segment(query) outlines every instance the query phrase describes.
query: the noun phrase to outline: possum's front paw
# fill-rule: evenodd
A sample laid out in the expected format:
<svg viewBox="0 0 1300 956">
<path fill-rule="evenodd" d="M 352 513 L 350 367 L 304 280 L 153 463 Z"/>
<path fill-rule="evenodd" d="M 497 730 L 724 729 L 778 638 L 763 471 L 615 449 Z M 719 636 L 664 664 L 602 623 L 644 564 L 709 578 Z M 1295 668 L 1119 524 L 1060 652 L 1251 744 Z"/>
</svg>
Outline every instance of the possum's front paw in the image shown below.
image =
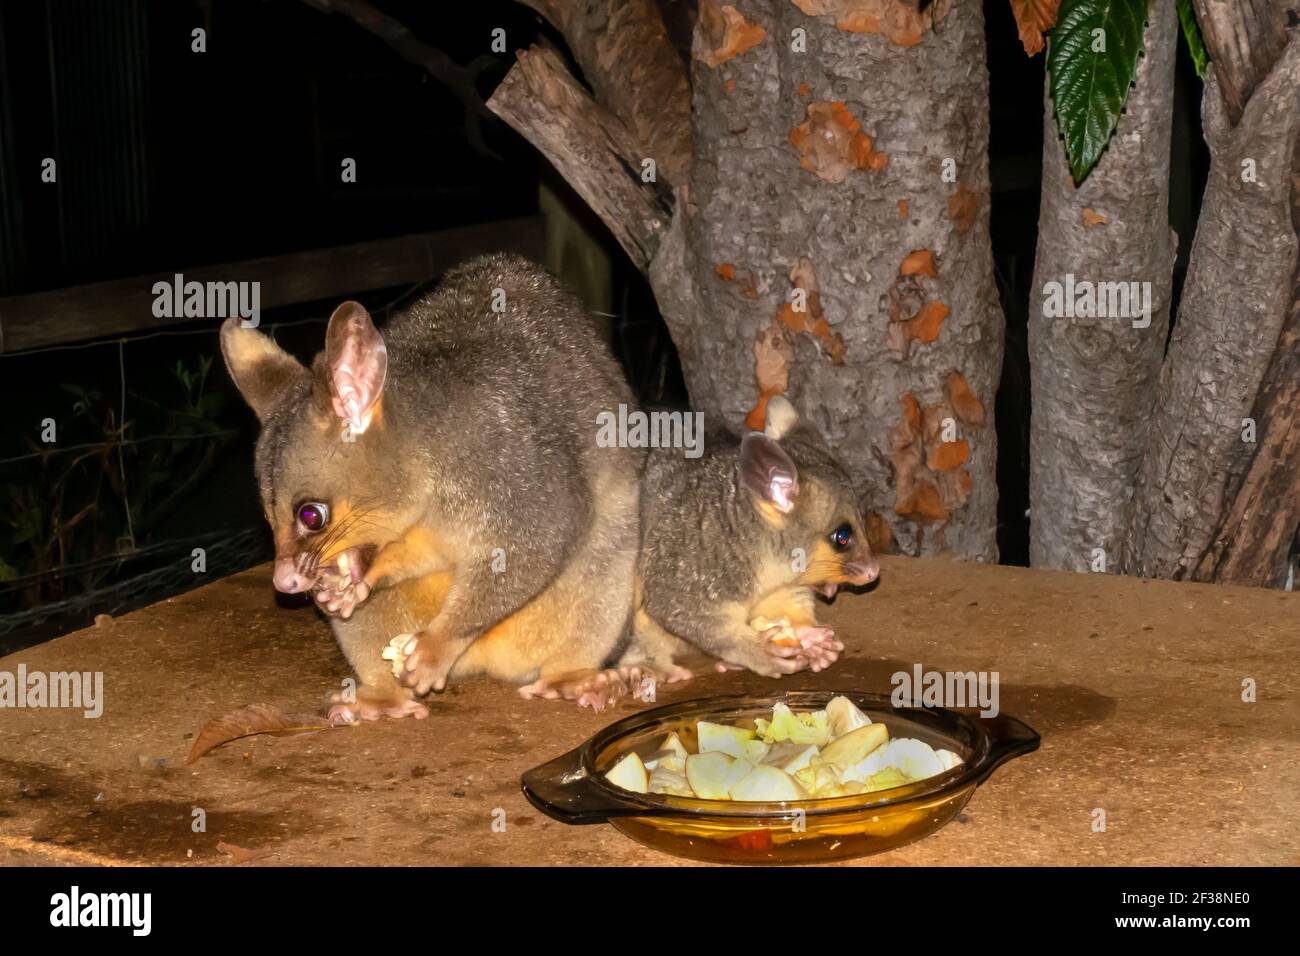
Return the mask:
<svg viewBox="0 0 1300 956">
<path fill-rule="evenodd" d="M 413 689 L 417 695 L 422 696 L 430 691 L 440 692 L 445 689 L 449 673 L 459 656 L 462 648 L 454 647 L 452 643 L 426 631 L 418 634 L 402 635 L 389 643 L 395 652 L 392 657 L 394 673 L 402 684 Z"/>
<path fill-rule="evenodd" d="M 322 571 L 318 579 L 314 597 L 318 604 L 326 613 L 348 619 L 358 605 L 366 600 L 370 592 L 370 587 L 364 579 L 364 567 L 358 548 L 352 548 L 339 555 L 333 567 Z"/>
<path fill-rule="evenodd" d="M 762 676 L 777 678 L 806 669 L 810 665 L 803 648 L 794 641 L 779 640 L 785 632 L 785 627 L 777 624 L 759 632 L 757 640 L 747 639 L 735 642 L 724 654 L 714 668 L 719 672 L 737 669 L 748 669 Z"/>
<path fill-rule="evenodd" d="M 834 629 L 818 626 L 803 626 L 795 628 L 795 637 L 798 641 L 803 657 L 807 662 L 807 666 L 814 672 L 822 670 L 834 663 L 844 648 L 843 643 L 836 639 Z"/>
</svg>

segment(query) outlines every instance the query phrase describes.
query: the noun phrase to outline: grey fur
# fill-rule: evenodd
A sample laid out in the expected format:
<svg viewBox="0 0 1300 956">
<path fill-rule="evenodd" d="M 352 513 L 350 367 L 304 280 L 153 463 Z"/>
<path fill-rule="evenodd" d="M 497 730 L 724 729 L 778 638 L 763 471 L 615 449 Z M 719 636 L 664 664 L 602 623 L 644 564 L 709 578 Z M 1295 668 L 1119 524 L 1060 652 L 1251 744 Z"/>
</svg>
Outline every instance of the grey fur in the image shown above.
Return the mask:
<svg viewBox="0 0 1300 956">
<path fill-rule="evenodd" d="M 781 528 L 772 527 L 760 514 L 753 494 L 740 480 L 740 437 L 716 430 L 707 437 L 705 455 L 693 462 L 670 450 L 651 451 L 642 483 L 642 552 L 638 563 L 641 609 L 662 630 L 713 655 L 770 675 L 770 663 L 757 648 L 754 631 L 746 626 L 752 609 L 771 589 L 772 581 L 761 573 L 763 568 L 791 567 L 785 585 L 799 577 L 790 565 L 796 547 L 811 555 L 813 546 L 844 521 L 851 524 L 860 547 L 866 548 L 860 502 L 847 473 L 813 429 L 799 421 L 778 443 L 798 468 L 799 490 L 794 508 Z M 661 661 L 671 649 L 640 628 L 638 636 L 648 658 Z M 805 598 L 813 601 L 811 588 Z"/>
<path fill-rule="evenodd" d="M 560 594 L 574 602 L 569 620 L 555 622 L 554 648 L 523 648 L 511 666 L 477 664 L 468 652 L 452 676 L 484 670 L 520 683 L 556 667 L 601 666 L 624 634 L 631 601 L 637 532 L 636 484 L 641 452 L 596 446 L 596 414 L 634 403 L 623 376 L 577 301 L 539 267 L 516 255 L 489 255 L 470 260 L 448 273 L 436 290 L 393 318 L 382 331 L 389 358 L 382 400 L 382 427 L 372 427 L 347 444 L 331 414 L 323 357 L 288 388 L 265 420 L 255 459 L 264 505 L 276 529 L 292 525 L 297 502 L 347 500 L 359 509 L 372 505 L 401 527 L 376 527 L 374 533 L 391 537 L 418 523 L 457 540 L 451 591 L 438 616 L 444 634 L 468 642 L 545 593 Z M 347 621 L 335 619 L 335 633 L 364 680 L 383 681 L 379 665 L 368 679 L 357 653 L 370 657 L 392 637 L 391 628 L 410 618 L 393 593 L 376 591 Z M 505 549 L 506 572 L 494 573 L 492 563 L 495 549 Z M 493 312 L 494 289 L 505 291 L 505 312 Z"/>
</svg>

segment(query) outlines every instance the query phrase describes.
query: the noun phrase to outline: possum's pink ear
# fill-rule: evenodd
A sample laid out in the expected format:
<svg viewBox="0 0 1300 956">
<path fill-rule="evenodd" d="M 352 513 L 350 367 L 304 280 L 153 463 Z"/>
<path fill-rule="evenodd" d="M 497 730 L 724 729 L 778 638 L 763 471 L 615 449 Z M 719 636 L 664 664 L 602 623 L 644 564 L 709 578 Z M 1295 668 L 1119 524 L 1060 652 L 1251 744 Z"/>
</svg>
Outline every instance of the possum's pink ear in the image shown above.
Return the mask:
<svg viewBox="0 0 1300 956">
<path fill-rule="evenodd" d="M 798 476 L 795 464 L 777 442 L 761 432 L 750 432 L 742 439 L 739 463 L 739 477 L 742 485 L 758 496 L 760 500 L 783 514 L 793 510 L 798 492 Z"/>
<path fill-rule="evenodd" d="M 349 301 L 339 306 L 331 316 L 326 335 L 327 371 L 333 410 L 348 425 L 353 434 L 364 433 L 382 393 L 387 371 L 387 350 L 382 337 L 365 308 L 357 302 Z"/>
</svg>

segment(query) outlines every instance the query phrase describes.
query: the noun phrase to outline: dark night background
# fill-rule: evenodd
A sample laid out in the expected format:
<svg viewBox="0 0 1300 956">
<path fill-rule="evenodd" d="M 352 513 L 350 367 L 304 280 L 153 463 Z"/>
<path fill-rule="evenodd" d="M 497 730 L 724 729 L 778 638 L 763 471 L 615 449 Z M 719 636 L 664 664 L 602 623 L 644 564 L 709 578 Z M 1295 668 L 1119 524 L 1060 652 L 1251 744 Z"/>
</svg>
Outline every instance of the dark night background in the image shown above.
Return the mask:
<svg viewBox="0 0 1300 956">
<path fill-rule="evenodd" d="M 482 126 L 487 144 L 501 159 L 488 159 L 470 147 L 461 103 L 436 81 L 344 16 L 327 16 L 297 0 L 0 0 L 0 297 L 533 215 L 543 180 L 585 224 L 592 219 L 529 145 L 499 121 Z M 0 654 L 199 584 L 271 556 L 250 465 L 255 422 L 230 384 L 218 354 L 214 323 L 207 321 L 140 338 L 0 356 L 6 414 L 0 426 Z M 1025 57 L 1006 0 L 985 3 L 991 88 L 992 236 L 997 278 L 1008 322 L 1003 378 L 997 401 L 1000 494 L 999 543 L 1004 563 L 1027 564 L 1027 448 L 1029 405 L 1025 328 L 1035 247 L 1042 145 L 1044 56 Z M 685 400 L 674 352 L 647 288 L 612 240 L 595 224 L 614 262 L 612 341 L 642 401 L 675 404 Z M 563 50 L 563 39 L 527 9 L 507 0 L 451 5 L 415 0 L 379 0 L 378 6 L 461 65 L 487 54 L 492 29 L 505 28 L 511 52 L 544 37 Z M 1200 85 L 1180 43 L 1170 218 L 1180 235 L 1179 286 L 1208 162 L 1199 127 Z M 304 359 L 318 349 L 332 300 L 265 311 L 262 324 L 303 323 L 277 330 L 277 340 Z M 691 0 L 663 0 L 671 32 L 684 50 L 693 16 Z M 358 294 L 377 315 L 420 291 L 407 286 Z M 57 420 L 62 453 L 38 455 L 40 420 Z M 505 53 L 479 77 L 478 90 L 486 98 L 514 60 Z M 124 559 L 123 471 L 137 554 Z M 124 370 L 129 446 L 115 450 Z M 40 182 L 40 163 L 45 156 L 58 157 L 58 185 Z M 207 573 L 190 571 L 191 548 L 208 547 Z M 358 183 L 340 183 L 341 158 L 357 159 Z M 191 53 L 191 30 L 207 29 L 207 53 Z M 47 531 L 55 519 L 67 530 L 57 540 Z"/>
</svg>

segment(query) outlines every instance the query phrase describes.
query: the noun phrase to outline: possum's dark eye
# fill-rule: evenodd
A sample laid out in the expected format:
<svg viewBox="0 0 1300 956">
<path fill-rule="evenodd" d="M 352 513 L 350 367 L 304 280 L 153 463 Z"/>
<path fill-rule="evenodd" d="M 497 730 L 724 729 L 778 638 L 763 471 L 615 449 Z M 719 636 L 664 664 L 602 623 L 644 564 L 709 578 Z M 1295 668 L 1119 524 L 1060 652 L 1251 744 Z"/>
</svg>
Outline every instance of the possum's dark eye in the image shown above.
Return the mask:
<svg viewBox="0 0 1300 956">
<path fill-rule="evenodd" d="M 830 538 L 831 543 L 834 549 L 841 552 L 846 551 L 852 545 L 853 539 L 853 531 L 850 524 L 846 523 L 838 527 L 831 533 Z"/>
<path fill-rule="evenodd" d="M 325 528 L 329 520 L 329 509 L 326 504 L 318 502 L 307 502 L 300 505 L 297 510 L 297 519 L 302 528 L 309 533 L 317 533 Z"/>
</svg>

